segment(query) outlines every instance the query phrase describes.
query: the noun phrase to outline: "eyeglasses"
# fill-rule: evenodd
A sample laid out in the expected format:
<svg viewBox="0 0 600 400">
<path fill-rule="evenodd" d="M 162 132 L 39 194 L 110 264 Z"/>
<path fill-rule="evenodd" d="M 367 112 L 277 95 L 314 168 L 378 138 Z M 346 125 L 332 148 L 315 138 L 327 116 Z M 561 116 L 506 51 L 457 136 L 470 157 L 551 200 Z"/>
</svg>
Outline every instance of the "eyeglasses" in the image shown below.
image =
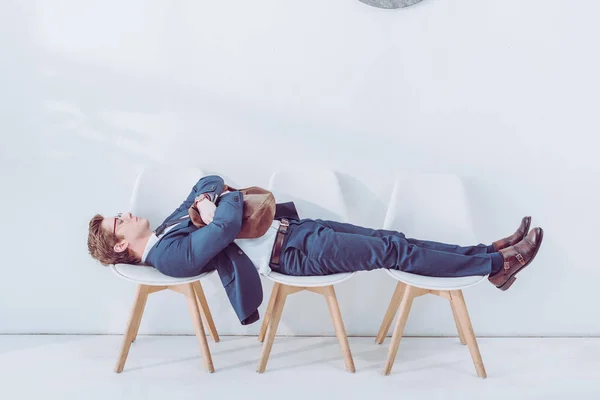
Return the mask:
<svg viewBox="0 0 600 400">
<path fill-rule="evenodd" d="M 117 221 L 121 221 L 122 213 L 118 213 L 116 217 L 115 218 L 114 223 L 113 234 L 116 235 L 116 231 Z"/>
</svg>

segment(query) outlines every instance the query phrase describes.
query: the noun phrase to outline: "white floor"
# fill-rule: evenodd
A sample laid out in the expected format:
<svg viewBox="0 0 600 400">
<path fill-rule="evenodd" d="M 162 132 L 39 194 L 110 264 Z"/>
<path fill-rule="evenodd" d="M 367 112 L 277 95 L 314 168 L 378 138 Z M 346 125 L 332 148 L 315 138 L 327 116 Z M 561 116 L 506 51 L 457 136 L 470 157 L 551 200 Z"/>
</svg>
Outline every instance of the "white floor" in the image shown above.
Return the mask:
<svg viewBox="0 0 600 400">
<path fill-rule="evenodd" d="M 220 343 L 210 345 L 216 370 L 213 375 L 204 371 L 195 336 L 140 336 L 132 346 L 124 372 L 118 375 L 113 372 L 121 336 L 24 336 L 0 335 L 0 399 L 108 399 L 244 399 L 381 399 L 386 398 L 411 399 L 600 399 L 600 338 L 480 338 L 479 343 L 488 376 L 485 380 L 477 377 L 467 348 L 453 338 L 403 338 L 392 374 L 386 377 L 381 374 L 387 352 L 388 338 L 382 346 L 375 345 L 373 338 L 354 337 L 349 339 L 357 371 L 354 375 L 346 372 L 335 337 L 277 337 L 267 369 L 261 376 L 255 372 L 260 346 L 255 337 L 222 337 Z"/>
</svg>

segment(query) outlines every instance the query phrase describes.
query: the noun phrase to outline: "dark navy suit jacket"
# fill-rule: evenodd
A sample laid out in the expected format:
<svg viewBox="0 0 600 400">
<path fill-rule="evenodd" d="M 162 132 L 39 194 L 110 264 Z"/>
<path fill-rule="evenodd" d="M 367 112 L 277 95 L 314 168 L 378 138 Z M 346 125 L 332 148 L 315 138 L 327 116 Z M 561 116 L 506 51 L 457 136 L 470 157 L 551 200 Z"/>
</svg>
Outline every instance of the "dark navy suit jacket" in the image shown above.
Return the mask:
<svg viewBox="0 0 600 400">
<path fill-rule="evenodd" d="M 168 225 L 180 218 L 188 215 L 188 209 L 193 204 L 195 197 L 202 193 L 208 193 L 213 199 L 218 195 L 217 206 L 212 223 L 202 228 L 198 229 L 188 220 L 167 232 L 152 248 L 145 261 L 166 275 L 176 277 L 190 277 L 216 269 L 230 301 L 242 325 L 251 324 L 259 319 L 258 308 L 262 302 L 263 294 L 259 274 L 251 261 L 233 241 L 241 230 L 242 223 L 243 201 L 241 192 L 235 191 L 220 196 L 223 190 L 224 182 L 220 176 L 205 176 L 198 181 L 186 199 L 163 223 Z"/>
</svg>

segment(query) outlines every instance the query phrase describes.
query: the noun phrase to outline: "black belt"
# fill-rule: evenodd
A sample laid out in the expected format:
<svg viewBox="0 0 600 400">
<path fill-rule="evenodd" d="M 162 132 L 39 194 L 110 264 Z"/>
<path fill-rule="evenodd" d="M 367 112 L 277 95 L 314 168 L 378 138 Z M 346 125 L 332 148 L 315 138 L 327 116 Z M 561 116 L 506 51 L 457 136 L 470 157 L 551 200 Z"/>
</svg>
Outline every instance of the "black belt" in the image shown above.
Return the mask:
<svg viewBox="0 0 600 400">
<path fill-rule="evenodd" d="M 281 251 L 285 236 L 288 230 L 289 224 L 289 220 L 284 218 L 280 219 L 280 226 L 278 230 L 276 238 L 274 243 L 270 262 L 270 266 L 272 270 L 277 270 L 279 266 L 280 258 Z"/>
</svg>

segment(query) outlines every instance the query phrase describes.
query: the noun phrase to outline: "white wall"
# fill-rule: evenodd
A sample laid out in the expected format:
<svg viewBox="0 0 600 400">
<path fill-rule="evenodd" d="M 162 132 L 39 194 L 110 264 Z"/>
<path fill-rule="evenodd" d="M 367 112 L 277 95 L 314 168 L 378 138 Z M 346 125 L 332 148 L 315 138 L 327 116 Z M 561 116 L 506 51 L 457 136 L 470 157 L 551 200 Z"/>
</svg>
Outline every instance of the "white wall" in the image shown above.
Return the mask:
<svg viewBox="0 0 600 400">
<path fill-rule="evenodd" d="M 600 335 L 597 288 L 600 272 L 597 254 L 598 198 L 597 118 L 600 66 L 598 48 L 600 3 L 593 1 L 534 0 L 512 3 L 489 0 L 427 0 L 409 9 L 391 11 L 372 8 L 354 0 L 252 1 L 19 1 L 0 4 L 0 92 L 2 253 L 0 304 L 0 333 L 43 332 L 122 333 L 134 293 L 134 286 L 115 277 L 86 254 L 86 225 L 94 212 L 117 213 L 127 203 L 138 165 L 155 162 L 187 164 L 220 172 L 243 185 L 265 185 L 276 163 L 325 166 L 339 171 L 353 222 L 376 228 L 382 224 L 394 171 L 452 172 L 465 179 L 478 240 L 487 243 L 512 232 L 523 215 L 533 214 L 533 224 L 545 227 L 545 242 L 537 259 L 507 293 L 484 283 L 465 292 L 476 333 L 483 335 Z M 361 275 L 337 290 L 348 333 L 374 336 L 395 285 L 380 271 Z M 333 333 L 324 301 L 304 292 L 289 299 L 279 332 L 285 334 Z M 160 293 L 149 301 L 140 332 L 192 332 L 185 304 L 175 293 Z M 405 333 L 424 335 L 455 335 L 450 309 L 443 299 L 417 299 Z M 259 326 L 240 327 L 216 276 L 204 285 L 220 333 L 255 334 Z"/>
</svg>

